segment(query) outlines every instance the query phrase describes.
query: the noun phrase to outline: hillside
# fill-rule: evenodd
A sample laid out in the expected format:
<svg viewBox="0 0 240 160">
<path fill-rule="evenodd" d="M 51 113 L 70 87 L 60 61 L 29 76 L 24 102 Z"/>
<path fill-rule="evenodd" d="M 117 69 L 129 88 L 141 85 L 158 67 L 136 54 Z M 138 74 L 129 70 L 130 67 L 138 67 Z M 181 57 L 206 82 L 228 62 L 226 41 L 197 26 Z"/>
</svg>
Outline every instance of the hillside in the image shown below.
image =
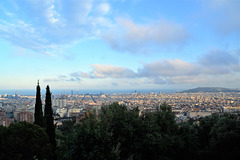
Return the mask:
<svg viewBox="0 0 240 160">
<path fill-rule="evenodd" d="M 238 89 L 220 88 L 222 87 L 200 87 L 196 88 L 183 91 L 178 92 L 181 93 L 191 93 L 206 92 L 240 92 L 240 90 Z"/>
</svg>

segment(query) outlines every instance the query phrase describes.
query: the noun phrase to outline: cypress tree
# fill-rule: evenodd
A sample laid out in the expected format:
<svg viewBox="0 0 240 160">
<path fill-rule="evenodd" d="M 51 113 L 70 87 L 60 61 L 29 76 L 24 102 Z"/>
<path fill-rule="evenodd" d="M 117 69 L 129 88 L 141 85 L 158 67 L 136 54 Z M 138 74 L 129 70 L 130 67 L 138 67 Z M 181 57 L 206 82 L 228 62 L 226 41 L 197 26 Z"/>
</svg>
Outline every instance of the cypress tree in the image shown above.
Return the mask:
<svg viewBox="0 0 240 160">
<path fill-rule="evenodd" d="M 51 95 L 49 86 L 47 84 L 46 90 L 45 107 L 44 111 L 44 115 L 46 126 L 46 131 L 49 137 L 49 141 L 52 145 L 54 153 L 56 149 L 55 131 L 55 130 L 53 114 L 51 98 Z M 52 158 L 55 159 L 55 156 Z"/>
<path fill-rule="evenodd" d="M 35 106 L 35 110 L 34 114 L 35 120 L 34 124 L 36 124 L 42 127 L 44 126 L 44 122 L 43 115 L 42 107 L 41 94 L 40 92 L 39 79 L 38 82 L 36 89 L 37 90 L 36 93 L 36 99 Z"/>
</svg>

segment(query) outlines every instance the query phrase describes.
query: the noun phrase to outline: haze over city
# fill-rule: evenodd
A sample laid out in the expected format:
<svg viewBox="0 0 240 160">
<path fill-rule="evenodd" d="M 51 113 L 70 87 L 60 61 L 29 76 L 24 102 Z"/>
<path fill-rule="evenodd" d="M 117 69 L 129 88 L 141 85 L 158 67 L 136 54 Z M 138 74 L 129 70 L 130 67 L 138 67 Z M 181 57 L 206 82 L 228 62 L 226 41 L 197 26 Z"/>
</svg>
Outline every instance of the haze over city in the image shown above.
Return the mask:
<svg viewBox="0 0 240 160">
<path fill-rule="evenodd" d="M 48 84 L 54 89 L 149 89 L 153 88 L 170 89 L 184 89 L 204 86 L 215 87 L 240 88 L 240 65 L 239 61 L 240 55 L 240 1 L 236 0 L 135 0 L 128 1 L 124 0 L 70 0 L 66 1 L 62 0 L 36 0 L 32 1 L 26 0 L 1 0 L 0 5 L 0 46 L 1 50 L 0 57 L 0 89 L 35 89 L 38 78 L 42 87 Z"/>
</svg>

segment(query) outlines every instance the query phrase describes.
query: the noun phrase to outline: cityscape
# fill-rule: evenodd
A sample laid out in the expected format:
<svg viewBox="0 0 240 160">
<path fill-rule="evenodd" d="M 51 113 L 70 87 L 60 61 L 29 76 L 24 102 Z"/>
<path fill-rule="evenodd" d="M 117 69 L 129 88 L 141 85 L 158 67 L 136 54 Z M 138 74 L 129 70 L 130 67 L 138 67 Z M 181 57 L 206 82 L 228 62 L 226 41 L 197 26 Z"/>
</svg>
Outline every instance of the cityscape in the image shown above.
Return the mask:
<svg viewBox="0 0 240 160">
<path fill-rule="evenodd" d="M 78 94 L 78 90 L 74 92 L 72 89 L 71 94 L 52 94 L 52 105 L 54 114 L 55 124 L 61 125 L 63 120 L 75 119 L 77 124 L 80 119 L 84 117 L 87 112 L 95 110 L 97 112 L 105 105 L 109 105 L 114 102 L 118 102 L 118 104 L 127 106 L 129 109 L 133 109 L 134 107 L 138 107 L 140 115 L 146 112 L 155 112 L 159 106 L 165 102 L 171 106 L 173 112 L 175 113 L 177 122 L 185 122 L 191 118 L 196 119 L 214 114 L 229 113 L 237 114 L 240 110 L 240 92 L 210 92 L 188 93 L 161 93 L 163 92 L 142 93 L 135 91 L 131 93 L 91 94 Z M 0 117 L 0 125 L 7 126 L 14 122 L 25 121 L 32 123 L 34 122 L 35 96 L 19 95 L 17 92 L 13 95 L 0 95 L 0 108 L 1 112 Z M 44 102 L 44 97 L 42 97 Z M 43 104 L 42 103 L 44 109 L 44 103 Z"/>
<path fill-rule="evenodd" d="M 240 145 L 240 16 L 240 0 L 0 0 L 0 160 L 80 160 L 175 160 L 179 159 L 190 160 L 208 160 L 235 159 L 239 157 Z"/>
</svg>

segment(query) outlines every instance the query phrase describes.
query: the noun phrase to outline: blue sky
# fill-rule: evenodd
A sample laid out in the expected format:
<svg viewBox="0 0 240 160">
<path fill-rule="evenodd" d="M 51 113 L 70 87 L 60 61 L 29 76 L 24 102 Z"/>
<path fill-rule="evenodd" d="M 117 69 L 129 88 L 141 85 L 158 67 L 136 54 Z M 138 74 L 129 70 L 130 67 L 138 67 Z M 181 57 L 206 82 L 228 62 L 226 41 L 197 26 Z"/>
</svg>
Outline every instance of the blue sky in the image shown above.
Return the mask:
<svg viewBox="0 0 240 160">
<path fill-rule="evenodd" d="M 53 89 L 175 89 L 182 89 L 204 86 L 240 88 L 240 0 L 234 0 L 106 0 L 2 0 L 0 4 L 0 89 L 34 89 L 39 78 L 42 86 L 49 84 Z"/>
</svg>

